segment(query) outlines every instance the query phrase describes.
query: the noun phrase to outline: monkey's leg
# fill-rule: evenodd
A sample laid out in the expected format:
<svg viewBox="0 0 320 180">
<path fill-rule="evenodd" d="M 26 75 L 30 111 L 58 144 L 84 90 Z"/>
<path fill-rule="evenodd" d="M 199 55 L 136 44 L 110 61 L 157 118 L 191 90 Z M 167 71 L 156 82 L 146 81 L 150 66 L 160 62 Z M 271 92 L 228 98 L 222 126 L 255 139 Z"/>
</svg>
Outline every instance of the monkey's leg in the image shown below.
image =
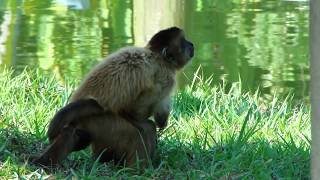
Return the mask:
<svg viewBox="0 0 320 180">
<path fill-rule="evenodd" d="M 122 154 L 122 155 L 118 153 L 122 153 L 120 151 L 118 152 L 114 149 L 116 148 L 112 148 L 106 144 L 102 143 L 94 143 L 92 144 L 93 158 L 95 159 L 99 158 L 99 162 L 101 162 L 101 163 L 114 161 L 115 164 L 119 165 L 123 165 L 123 164 L 125 157 L 125 153 Z"/>
<path fill-rule="evenodd" d="M 134 133 L 130 135 L 135 138 L 134 139 L 131 143 L 130 147 L 131 147 L 127 153 L 126 157 L 126 161 L 129 166 L 132 167 L 137 164 L 142 170 L 152 164 L 151 160 L 153 159 L 157 141 L 156 132 L 156 126 L 154 122 L 150 120 L 144 120 L 139 123 L 139 125 L 143 130 L 143 132 L 138 131 L 132 132 Z"/>
<path fill-rule="evenodd" d="M 52 143 L 42 155 L 38 158 L 33 161 L 33 163 L 42 165 L 47 166 L 51 166 L 56 165 L 61 161 L 67 157 L 67 155 L 73 151 L 78 151 L 85 148 L 86 147 L 91 143 L 91 138 L 90 134 L 83 130 L 76 129 L 71 127 L 64 127 L 58 136 L 54 139 Z"/>
<path fill-rule="evenodd" d="M 135 166 L 138 159 L 143 160 L 147 159 L 148 155 L 148 151 L 141 147 L 144 145 L 136 142 L 130 143 L 128 143 L 124 138 L 123 141 L 125 141 L 127 145 L 127 147 L 123 148 L 125 149 L 113 146 L 107 146 L 107 144 L 97 143 L 93 143 L 92 148 L 93 153 L 94 155 L 94 159 L 95 159 L 99 158 L 99 162 L 109 162 L 113 160 L 115 164 L 122 165 L 126 164 L 126 165 L 130 167 L 134 167 Z"/>
<path fill-rule="evenodd" d="M 87 125 L 90 129 L 95 129 L 95 131 L 91 130 L 90 131 L 94 137 L 98 137 L 93 140 L 92 145 L 92 149 L 94 157 L 96 158 L 100 156 L 100 162 L 107 162 L 113 160 L 116 164 L 123 165 L 124 161 L 127 166 L 134 168 L 139 164 L 142 170 L 143 169 L 148 166 L 149 160 L 153 158 L 154 153 L 156 144 L 156 126 L 154 122 L 149 120 L 148 121 L 144 120 L 138 122 L 138 125 L 143 129 L 143 133 L 142 133 L 128 121 L 123 118 L 112 116 L 106 116 L 95 121 L 95 122 L 99 124 L 94 124 L 94 128 Z"/>
</svg>

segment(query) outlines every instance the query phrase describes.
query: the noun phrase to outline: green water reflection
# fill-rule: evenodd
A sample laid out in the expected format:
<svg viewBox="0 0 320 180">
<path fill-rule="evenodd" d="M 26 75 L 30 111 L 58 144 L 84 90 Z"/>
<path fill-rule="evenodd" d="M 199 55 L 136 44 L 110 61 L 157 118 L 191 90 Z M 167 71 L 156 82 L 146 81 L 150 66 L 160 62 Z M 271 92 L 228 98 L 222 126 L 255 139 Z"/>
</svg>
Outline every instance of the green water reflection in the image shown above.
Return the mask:
<svg viewBox="0 0 320 180">
<path fill-rule="evenodd" d="M 306 99 L 309 93 L 308 32 L 308 3 L 303 1 L 259 0 L 231 0 L 227 1 L 215 0 L 121 0 L 27 0 L 0 0 L 0 67 L 9 66 L 14 68 L 17 73 L 27 66 L 36 67 L 53 72 L 63 81 L 65 78 L 79 80 L 103 57 L 123 46 L 129 45 L 144 46 L 147 40 L 160 29 L 174 25 L 184 28 L 188 37 L 195 43 L 196 53 L 193 63 L 189 65 L 179 77 L 179 88 L 191 82 L 185 76 L 191 77 L 200 64 L 206 77 L 213 74 L 214 80 L 214 85 L 221 83 L 223 78 L 229 83 L 238 81 L 240 76 L 244 90 L 255 90 L 259 87 L 263 95 L 269 98 L 275 91 L 285 94 L 291 91 L 295 93 L 297 99 Z"/>
</svg>

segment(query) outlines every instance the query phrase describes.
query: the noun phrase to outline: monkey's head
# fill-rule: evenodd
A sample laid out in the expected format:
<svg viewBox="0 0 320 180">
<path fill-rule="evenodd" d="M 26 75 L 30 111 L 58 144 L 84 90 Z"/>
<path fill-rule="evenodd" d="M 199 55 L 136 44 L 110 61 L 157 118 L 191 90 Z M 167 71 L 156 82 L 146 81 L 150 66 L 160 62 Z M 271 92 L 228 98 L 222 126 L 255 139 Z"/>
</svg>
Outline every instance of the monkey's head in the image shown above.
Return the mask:
<svg viewBox="0 0 320 180">
<path fill-rule="evenodd" d="M 184 32 L 180 28 L 174 27 L 170 27 L 172 28 L 165 29 L 160 31 L 154 35 L 148 43 L 147 47 L 152 51 L 158 54 L 163 57 L 164 60 L 170 64 L 172 64 L 174 68 L 179 69 L 186 65 L 191 59 L 194 55 L 194 49 L 193 44 L 189 41 L 185 39 Z"/>
</svg>

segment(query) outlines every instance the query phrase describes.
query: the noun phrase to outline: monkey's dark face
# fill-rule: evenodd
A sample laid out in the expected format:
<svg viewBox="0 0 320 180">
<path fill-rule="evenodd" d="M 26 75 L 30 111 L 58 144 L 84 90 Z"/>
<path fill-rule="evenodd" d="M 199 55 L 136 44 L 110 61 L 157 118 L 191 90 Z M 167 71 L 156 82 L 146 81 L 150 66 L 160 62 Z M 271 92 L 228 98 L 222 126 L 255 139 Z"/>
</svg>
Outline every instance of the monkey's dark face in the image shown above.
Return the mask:
<svg viewBox="0 0 320 180">
<path fill-rule="evenodd" d="M 180 29 L 176 27 L 172 27 L 161 31 L 154 35 L 151 39 L 148 44 L 148 47 L 154 52 L 158 53 L 162 56 L 165 61 L 171 64 L 177 69 L 179 69 L 186 65 L 191 59 L 194 55 L 194 48 L 193 44 L 189 41 L 185 39 L 184 32 Z"/>
<path fill-rule="evenodd" d="M 194 55 L 194 48 L 193 43 L 189 42 L 191 41 L 186 40 L 184 36 L 181 36 L 181 39 L 180 37 L 178 41 L 179 43 L 178 45 L 179 51 L 177 51 L 181 53 L 176 54 L 179 56 L 177 57 L 175 57 L 182 60 L 185 62 L 178 62 L 182 65 L 185 65 Z M 182 57 L 178 57 L 180 56 L 182 56 Z"/>
</svg>

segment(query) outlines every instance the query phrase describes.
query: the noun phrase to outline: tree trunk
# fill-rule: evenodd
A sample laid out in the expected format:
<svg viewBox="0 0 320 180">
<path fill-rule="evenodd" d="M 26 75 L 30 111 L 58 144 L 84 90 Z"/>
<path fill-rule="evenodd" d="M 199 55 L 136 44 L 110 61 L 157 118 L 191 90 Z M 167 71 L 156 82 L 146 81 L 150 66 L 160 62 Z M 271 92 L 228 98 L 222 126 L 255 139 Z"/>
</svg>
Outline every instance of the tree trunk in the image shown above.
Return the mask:
<svg viewBox="0 0 320 180">
<path fill-rule="evenodd" d="M 139 46 L 145 46 L 148 40 L 157 32 L 162 29 L 167 28 L 173 26 L 177 26 L 183 29 L 184 13 L 184 0 L 160 0 L 162 1 L 156 0 L 133 0 L 133 14 L 134 18 L 133 22 L 134 26 L 134 45 Z"/>
<path fill-rule="evenodd" d="M 312 179 L 317 180 L 315 179 L 320 179 L 320 69 L 319 71 L 320 65 L 320 7 L 320 0 L 310 0 L 310 31 L 309 35 L 310 39 L 309 44 L 310 42 L 310 54 L 311 76 L 311 105 L 312 109 L 311 110 L 312 128 L 311 133 L 312 131 L 312 150 L 311 155 L 312 153 L 311 168 L 312 168 L 311 173 Z"/>
</svg>

